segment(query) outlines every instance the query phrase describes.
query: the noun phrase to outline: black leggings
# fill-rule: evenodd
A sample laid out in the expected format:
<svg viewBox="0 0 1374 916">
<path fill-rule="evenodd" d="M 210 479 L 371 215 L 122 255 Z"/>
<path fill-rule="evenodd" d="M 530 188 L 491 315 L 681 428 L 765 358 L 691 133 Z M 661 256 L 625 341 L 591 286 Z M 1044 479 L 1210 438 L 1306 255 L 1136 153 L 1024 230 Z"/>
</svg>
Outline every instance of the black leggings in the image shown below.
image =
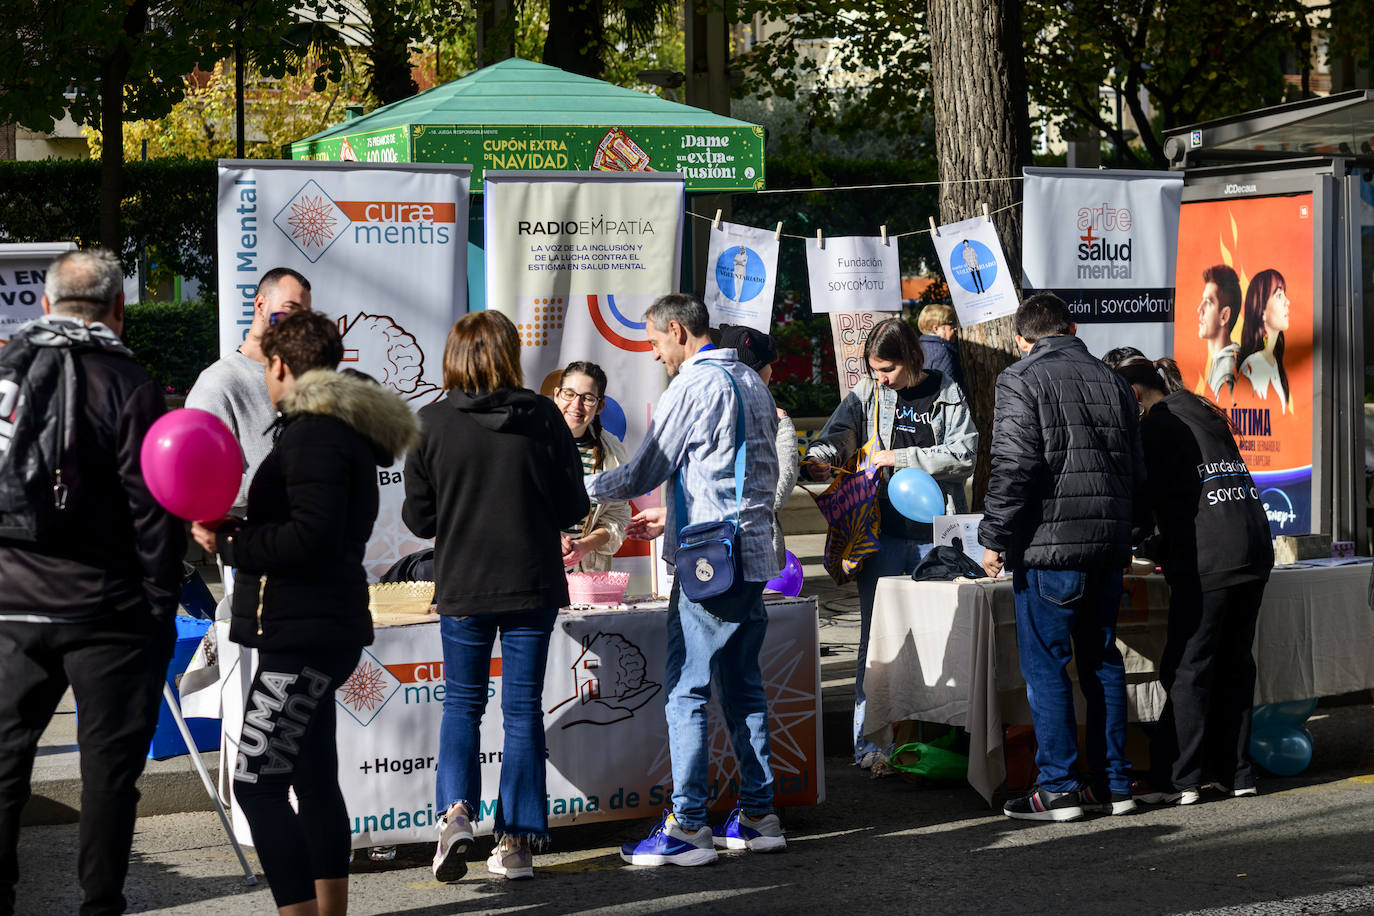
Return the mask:
<svg viewBox="0 0 1374 916">
<path fill-rule="evenodd" d="M 281 653 L 262 651 L 250 690 L 233 777 L 235 797 L 248 820 L 256 849 L 278 908 L 315 899 L 314 881 L 347 878 L 351 828 L 337 776 L 335 690 L 353 671 L 361 655 L 359 648 L 339 652 Z M 292 810 L 287 789 L 295 789 L 299 812 Z"/>
</svg>

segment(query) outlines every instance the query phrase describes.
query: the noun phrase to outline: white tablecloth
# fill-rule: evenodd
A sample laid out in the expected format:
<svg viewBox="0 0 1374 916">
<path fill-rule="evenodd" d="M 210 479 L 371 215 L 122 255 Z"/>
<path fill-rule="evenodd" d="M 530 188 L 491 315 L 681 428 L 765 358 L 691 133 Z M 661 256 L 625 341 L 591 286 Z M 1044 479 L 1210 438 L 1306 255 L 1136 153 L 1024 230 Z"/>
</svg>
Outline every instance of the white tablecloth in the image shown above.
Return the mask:
<svg viewBox="0 0 1374 916">
<path fill-rule="evenodd" d="M 1009 579 L 953 582 L 913 582 L 903 576 L 878 581 L 864 683 L 867 696 L 865 734 L 883 747 L 891 741 L 891 723 L 907 719 L 961 725 L 971 734 L 968 780 L 988 802 L 1005 777 L 1003 725 L 1031 722 L 1017 655 L 1013 598 Z M 1259 704 L 1333 695 L 1374 687 L 1374 613 L 1366 605 L 1370 566 L 1274 570 L 1265 592 L 1254 643 L 1258 672 L 1255 700 Z M 1168 588 L 1161 576 L 1127 577 L 1117 640 L 1126 664 L 1130 717 L 1136 721 L 1156 721 L 1165 697 L 1156 675 L 1167 632 Z M 1081 722 L 1083 717 L 1082 697 L 1075 692 Z"/>
<path fill-rule="evenodd" d="M 548 748 L 549 825 L 658 816 L 670 804 L 671 774 L 664 709 L 666 602 L 626 609 L 564 611 L 558 619 L 550 646 L 543 694 Z M 442 654 L 438 623 L 380 628 L 351 678 L 341 687 L 337 699 L 339 774 L 352 825 L 354 848 L 433 840 L 435 769 L 444 688 Z M 769 597 L 769 630 L 760 656 L 770 713 L 772 763 L 779 805 L 814 805 L 824 800 L 816 599 Z M 482 793 L 478 833 L 491 832 L 502 744 L 500 640 L 494 648 L 487 710 L 482 722 Z M 250 651 L 225 651 L 221 667 L 225 759 L 232 769 L 254 662 Z M 726 809 L 736 801 L 738 769 L 716 700 L 710 710 L 711 787 L 714 806 Z M 242 842 L 252 842 L 245 820 L 234 805 L 234 830 Z M 236 649 L 223 637 L 220 646 Z"/>
</svg>

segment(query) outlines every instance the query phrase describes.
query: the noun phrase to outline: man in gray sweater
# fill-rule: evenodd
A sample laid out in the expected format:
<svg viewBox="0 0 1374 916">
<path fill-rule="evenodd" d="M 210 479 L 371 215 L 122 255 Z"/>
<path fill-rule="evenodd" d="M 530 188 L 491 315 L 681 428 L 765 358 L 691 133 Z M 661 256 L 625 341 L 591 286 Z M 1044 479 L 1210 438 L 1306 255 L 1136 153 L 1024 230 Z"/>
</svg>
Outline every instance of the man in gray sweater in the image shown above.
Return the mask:
<svg viewBox="0 0 1374 916">
<path fill-rule="evenodd" d="M 185 406 L 211 412 L 226 423 L 239 443 L 243 456 L 244 475 L 230 514 L 242 517 L 246 506 L 248 488 L 260 464 L 271 450 L 273 442 L 268 432 L 277 416 L 268 393 L 265 378 L 266 359 L 261 350 L 262 334 L 281 316 L 295 310 L 311 310 L 311 285 L 305 276 L 290 268 L 278 267 L 265 272 L 259 282 L 254 301 L 254 317 L 242 345 L 203 370 L 188 394 Z"/>
</svg>

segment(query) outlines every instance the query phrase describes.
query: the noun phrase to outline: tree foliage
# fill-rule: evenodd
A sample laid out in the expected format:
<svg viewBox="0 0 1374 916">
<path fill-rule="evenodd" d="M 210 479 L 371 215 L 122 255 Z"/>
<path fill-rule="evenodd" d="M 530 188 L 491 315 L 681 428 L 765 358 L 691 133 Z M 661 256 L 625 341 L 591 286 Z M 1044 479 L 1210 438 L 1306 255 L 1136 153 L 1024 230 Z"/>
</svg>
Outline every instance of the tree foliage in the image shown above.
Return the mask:
<svg viewBox="0 0 1374 916">
<path fill-rule="evenodd" d="M 330 47 L 346 42 L 360 47 L 363 53 L 358 63 L 369 94 L 376 103 L 384 105 L 413 96 L 419 90 L 412 74 L 414 56 L 422 46 L 443 44 L 474 30 L 473 4 L 465 0 L 315 0 L 316 11 L 312 18 L 315 24 L 331 30 L 336 37 Z"/>
<path fill-rule="evenodd" d="M 547 13 L 547 30 L 543 47 L 542 62 L 572 72 L 600 79 L 607 75 L 608 66 L 617 56 L 635 56 L 656 41 L 662 30 L 675 24 L 682 5 L 678 0 L 543 0 Z"/>
<path fill-rule="evenodd" d="M 1302 0 L 1237 0 L 1221 4 L 1208 0 L 1108 0 L 1092 4 L 1065 4 L 1052 0 L 1026 0 L 1024 30 L 1026 52 L 1034 54 L 1034 66 L 1027 67 L 1032 95 L 1045 116 L 1104 132 L 1133 165 L 1167 167 L 1160 128 L 1172 128 L 1278 103 L 1304 94 L 1285 80 L 1284 61 L 1306 67 L 1312 44 L 1312 31 L 1325 18 L 1326 8 L 1311 7 Z M 1132 121 L 1142 126 L 1139 149 L 1131 147 L 1124 133 Z M 1112 113 L 1117 97 L 1132 118 L 1123 118 L 1121 128 Z"/>
</svg>

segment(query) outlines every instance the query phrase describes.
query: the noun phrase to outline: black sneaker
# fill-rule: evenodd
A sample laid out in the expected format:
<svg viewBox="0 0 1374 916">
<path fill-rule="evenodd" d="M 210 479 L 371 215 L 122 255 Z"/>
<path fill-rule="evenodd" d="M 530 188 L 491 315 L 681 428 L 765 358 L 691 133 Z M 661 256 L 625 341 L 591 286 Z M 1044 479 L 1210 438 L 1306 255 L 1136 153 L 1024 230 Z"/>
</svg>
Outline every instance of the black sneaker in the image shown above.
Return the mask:
<svg viewBox="0 0 1374 916">
<path fill-rule="evenodd" d="M 1115 816 L 1129 814 L 1136 810 L 1137 804 L 1133 796 L 1129 794 L 1112 793 L 1104 787 L 1085 786 L 1080 791 L 1084 807 L 1094 809 L 1104 814 Z"/>
<path fill-rule="evenodd" d="M 1014 819 L 1041 821 L 1070 821 L 1079 819 L 1084 816 L 1080 793 L 1076 790 L 1058 793 L 1049 791 L 1037 786 L 1031 793 L 1023 797 L 1011 799 L 1004 804 L 1003 811 L 1005 815 Z"/>
</svg>

